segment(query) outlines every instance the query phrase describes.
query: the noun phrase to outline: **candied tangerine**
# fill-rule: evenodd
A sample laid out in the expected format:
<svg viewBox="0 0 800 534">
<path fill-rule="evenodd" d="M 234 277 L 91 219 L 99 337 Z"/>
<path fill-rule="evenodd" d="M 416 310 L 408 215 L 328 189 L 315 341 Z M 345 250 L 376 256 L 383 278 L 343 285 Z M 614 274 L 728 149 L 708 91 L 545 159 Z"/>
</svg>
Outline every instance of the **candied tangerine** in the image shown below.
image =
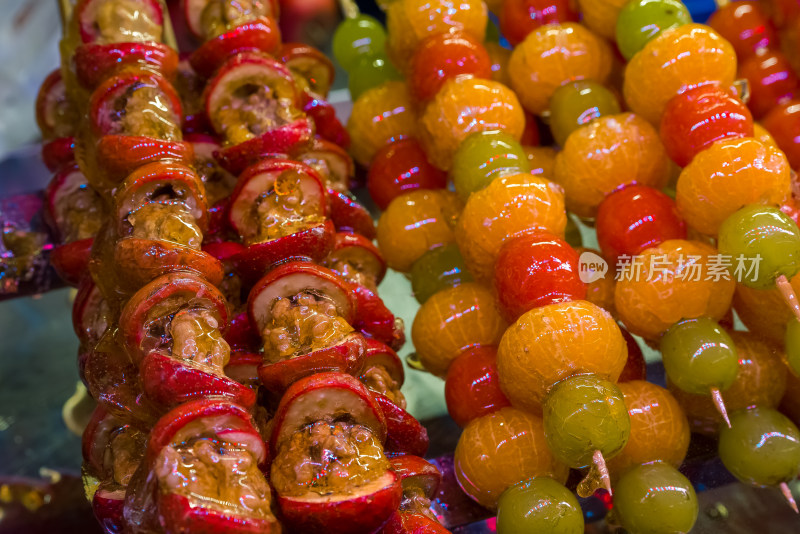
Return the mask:
<svg viewBox="0 0 800 534">
<path fill-rule="evenodd" d="M 676 200 L 679 212 L 691 228 L 706 235 L 716 235 L 723 221 L 744 205 L 755 203 L 770 205 L 781 205 L 790 195 L 790 169 L 787 159 L 780 150 L 767 146 L 753 138 L 735 138 L 718 141 L 695 156 L 691 163 L 683 169 L 677 182 Z"/>
<path fill-rule="evenodd" d="M 511 53 L 510 49 L 505 48 L 498 43 L 487 41 L 484 46 L 489 56 L 491 72 L 491 79 L 498 82 L 502 83 L 507 86 L 511 85 L 508 70 L 508 64 L 510 59 Z"/>
<path fill-rule="evenodd" d="M 414 137 L 417 125 L 417 119 L 406 84 L 398 81 L 390 81 L 364 92 L 354 103 L 347 126 L 351 139 L 351 153 L 356 161 L 365 166 L 369 165 L 374 155 L 385 143 L 404 137 Z"/>
<path fill-rule="evenodd" d="M 525 128 L 525 118 L 523 110 L 516 95 L 507 87 L 495 81 L 461 76 L 447 80 L 425 109 L 420 119 L 420 140 L 427 149 L 429 158 L 433 164 L 442 169 L 448 170 L 452 163 L 452 158 L 460 143 L 471 134 L 479 131 L 502 130 L 519 141 Z"/>
<path fill-rule="evenodd" d="M 558 186 L 541 177 L 523 173 L 495 178 L 485 189 L 475 192 L 469 197 L 456 226 L 456 241 L 468 268 L 476 279 L 488 282 L 492 279 L 494 262 L 503 244 L 514 237 L 535 229 L 547 231 L 560 237 L 564 235 L 566 216 L 564 209 L 563 194 Z"/>
<path fill-rule="evenodd" d="M 557 382 L 575 374 L 593 373 L 604 379 L 616 381 L 627 361 L 627 344 L 618 326 L 609 313 L 586 301 L 573 301 L 553 304 L 531 310 L 522 315 L 504 334 L 498 348 L 497 365 L 501 388 L 514 407 L 540 414 L 542 401 L 552 386 Z"/>
<path fill-rule="evenodd" d="M 533 31 L 514 50 L 509 61 L 509 71 L 512 87 L 516 92 L 525 109 L 538 116 L 548 109 L 550 98 L 557 88 L 569 81 L 588 79 L 604 84 L 611 73 L 612 53 L 607 43 L 582 25 L 575 23 L 565 23 L 542 26 Z"/>
<path fill-rule="evenodd" d="M 691 319 L 703 316 L 718 320 L 725 316 L 730 306 L 736 282 L 725 272 L 716 281 L 710 274 L 710 256 L 717 256 L 716 249 L 704 243 L 684 240 L 668 240 L 655 247 L 644 250 L 620 271 L 615 290 L 615 306 L 619 317 L 630 332 L 651 341 L 656 340 L 673 324 L 683 319 Z"/>
<path fill-rule="evenodd" d="M 419 359 L 426 370 L 439 377 L 444 377 L 451 362 L 460 354 L 471 347 L 482 345 L 497 345 L 507 326 L 497 310 L 494 297 L 489 290 L 476 283 L 466 283 L 442 290 L 431 297 L 420 307 L 412 326 L 412 340 Z"/>
<path fill-rule="evenodd" d="M 454 241 L 453 226 L 462 207 L 461 199 L 453 192 L 444 190 L 415 190 L 396 197 L 381 216 L 377 226 L 377 243 L 389 267 L 402 272 L 409 272 L 414 262 L 430 249 L 450 243 Z"/>
<path fill-rule="evenodd" d="M 790 308 L 786 304 L 778 288 L 766 289 L 754 289 L 741 284 L 737 284 L 733 302 L 734 308 L 743 324 L 752 332 L 774 343 L 781 344 L 784 340 L 784 334 L 789 320 L 794 316 Z M 790 280 L 795 293 L 800 293 L 800 273 Z"/>
<path fill-rule="evenodd" d="M 736 78 L 737 60 L 733 47 L 717 33 L 710 28 L 700 24 L 688 24 L 665 31 L 651 41 L 631 59 L 626 68 L 623 89 L 625 100 L 632 111 L 641 115 L 653 124 L 658 124 L 667 102 L 674 96 L 694 86 L 715 82 L 722 87 L 730 87 Z"/>
<path fill-rule="evenodd" d="M 561 483 L 565 483 L 569 471 L 567 466 L 556 460 L 546 443 L 542 418 L 511 407 L 506 407 L 472 421 L 464 430 L 458 442 L 454 457 L 454 467 L 457 480 L 464 492 L 480 504 L 491 509 L 495 508 L 500 495 L 510 486 L 533 477 L 550 477 Z"/>
<path fill-rule="evenodd" d="M 583 16 L 583 24 L 599 35 L 609 40 L 614 40 L 616 35 L 616 28 L 618 15 L 623 6 L 629 1 L 627 0 L 577 0 L 580 11 Z"/>
<path fill-rule="evenodd" d="M 554 170 L 556 182 L 564 188 L 567 208 L 580 217 L 593 217 L 598 207 L 608 193 L 625 184 L 634 183 L 660 189 L 666 185 L 669 175 L 669 160 L 655 128 L 640 116 L 630 113 L 622 113 L 598 118 L 588 125 L 571 132 L 563 149 L 557 156 Z"/>
<path fill-rule="evenodd" d="M 522 146 L 526 153 L 531 170 L 531 173 L 554 181 L 555 177 L 554 169 L 557 152 L 553 147 L 531 146 Z"/>
</svg>

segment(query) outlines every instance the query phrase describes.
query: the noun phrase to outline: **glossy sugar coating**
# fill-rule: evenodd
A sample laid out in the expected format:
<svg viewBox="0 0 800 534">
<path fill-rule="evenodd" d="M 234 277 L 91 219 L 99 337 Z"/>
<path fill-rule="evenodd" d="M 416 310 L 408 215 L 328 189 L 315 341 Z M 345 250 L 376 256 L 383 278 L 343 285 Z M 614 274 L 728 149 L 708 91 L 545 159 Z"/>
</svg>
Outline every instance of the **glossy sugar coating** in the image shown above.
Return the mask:
<svg viewBox="0 0 800 534">
<path fill-rule="evenodd" d="M 626 276 L 617 281 L 615 293 L 615 306 L 619 318 L 632 333 L 654 341 L 672 325 L 682 319 L 706 316 L 718 321 L 726 314 L 730 306 L 736 282 L 730 277 L 706 280 L 709 269 L 709 256 L 718 254 L 714 247 L 695 241 L 669 240 L 656 247 L 644 250 L 630 266 L 626 274 L 633 275 L 640 269 L 641 277 Z M 654 273 L 649 281 L 648 276 L 652 264 Z M 698 270 L 701 275 L 696 281 L 694 275 Z M 682 279 L 675 274 L 685 273 Z"/>
<path fill-rule="evenodd" d="M 497 520 L 497 534 L 527 534 L 544 531 L 548 534 L 583 534 L 584 530 L 583 514 L 577 499 L 573 493 L 560 483 L 548 477 L 538 477 L 519 483 L 509 488 L 502 494 L 498 503 Z"/>
<path fill-rule="evenodd" d="M 535 476 L 550 477 L 563 484 L 567 480 L 568 468 L 556 459 L 547 446 L 544 435 L 543 423 L 540 417 L 511 407 L 507 407 L 474 420 L 467 426 L 459 439 L 454 456 L 454 465 L 457 481 L 465 493 L 482 505 L 491 509 L 496 507 L 501 494 L 510 486 Z"/>
<path fill-rule="evenodd" d="M 386 38 L 385 30 L 379 21 L 368 15 L 361 14 L 355 17 L 343 20 L 337 27 L 332 40 L 332 49 L 334 57 L 344 70 L 349 71 L 363 58 L 383 52 Z"/>
<path fill-rule="evenodd" d="M 450 173 L 456 190 L 461 197 L 466 200 L 472 193 L 489 185 L 494 178 L 504 175 L 526 173 L 530 171 L 530 166 L 526 153 L 518 141 L 506 132 L 500 131 L 486 131 L 471 134 L 460 144 L 454 155 L 452 167 Z"/>
<path fill-rule="evenodd" d="M 741 61 L 739 66 L 738 77 L 747 80 L 750 94 L 750 98 L 747 104 L 756 118 L 761 119 L 780 103 L 792 99 L 798 95 L 798 77 L 786 56 L 778 50 L 765 50 L 758 54 Z"/>
<path fill-rule="evenodd" d="M 775 46 L 777 42 L 774 26 L 759 1 L 736 1 L 723 6 L 717 9 L 706 23 L 732 44 L 735 50 L 740 62 L 757 53 L 757 51 Z"/>
<path fill-rule="evenodd" d="M 794 99 L 773 108 L 763 120 L 763 124 L 769 131 L 782 151 L 785 153 L 790 165 L 794 169 L 800 168 L 800 136 L 797 135 L 800 130 L 800 100 Z"/>
<path fill-rule="evenodd" d="M 373 200 L 381 210 L 385 210 L 394 198 L 406 192 L 418 189 L 444 189 L 447 185 L 447 175 L 428 162 L 426 154 L 416 139 L 406 138 L 385 145 L 376 153 L 368 170 L 367 185 L 370 195 Z"/>
<path fill-rule="evenodd" d="M 442 290 L 431 297 L 421 306 L 413 322 L 411 336 L 418 358 L 426 370 L 439 377 L 444 377 L 451 362 L 464 350 L 479 345 L 498 345 L 507 325 L 498 312 L 493 295 L 489 290 L 476 283 L 467 283 Z"/>
<path fill-rule="evenodd" d="M 575 23 L 563 23 L 543 26 L 533 31 L 513 50 L 509 64 L 511 86 L 516 92 L 525 109 L 531 113 L 539 115 L 548 109 L 550 98 L 556 89 L 566 82 L 585 79 L 605 83 L 611 71 L 612 55 L 607 43 L 582 25 Z"/>
<path fill-rule="evenodd" d="M 377 243 L 389 267 L 402 272 L 408 272 L 416 260 L 429 250 L 454 241 L 453 227 L 463 204 L 455 193 L 444 190 L 417 190 L 397 196 L 381 216 L 377 226 Z"/>
<path fill-rule="evenodd" d="M 588 125 L 575 131 L 569 136 L 563 149 L 556 157 L 555 174 L 554 180 L 564 187 L 568 209 L 580 217 L 594 217 L 597 208 L 607 194 L 625 184 L 636 183 L 660 189 L 666 185 L 669 172 L 669 160 L 655 128 L 641 117 L 630 112 L 598 118 Z"/>
<path fill-rule="evenodd" d="M 642 465 L 632 469 L 621 478 L 614 488 L 614 508 L 617 519 L 626 530 L 638 534 L 674 534 L 690 532 L 697 519 L 699 508 L 696 494 L 689 480 L 672 466 L 661 461 L 651 464 Z"/>
<path fill-rule="evenodd" d="M 532 174 L 546 178 L 551 181 L 555 181 L 555 172 L 554 172 L 556 156 L 557 153 L 553 147 L 527 146 L 523 146 L 526 154 Z"/>
<path fill-rule="evenodd" d="M 474 281 L 466 266 L 456 243 L 449 243 L 430 250 L 424 254 L 413 264 L 410 274 L 413 294 L 419 303 L 423 304 L 432 296 L 443 289 L 464 283 Z"/>
<path fill-rule="evenodd" d="M 641 380 L 636 380 L 617 384 L 623 394 L 631 423 L 630 438 L 622 451 L 608 462 L 609 469 L 614 476 L 619 476 L 635 465 L 661 460 L 678 468 L 687 454 L 690 436 L 689 423 L 679 403 L 669 391 L 655 384 Z"/>
<path fill-rule="evenodd" d="M 609 40 L 614 40 L 618 16 L 621 9 L 629 0 L 578 0 L 578 4 L 583 17 L 582 22 L 595 33 Z"/>
<path fill-rule="evenodd" d="M 662 32 L 631 59 L 626 68 L 623 89 L 625 100 L 632 111 L 641 115 L 653 124 L 659 124 L 665 106 L 672 97 L 693 86 L 709 83 L 716 83 L 723 87 L 730 87 L 735 80 L 737 63 L 732 46 L 715 32 L 706 26 L 698 24 L 688 24 Z"/>
<path fill-rule="evenodd" d="M 738 373 L 732 385 L 721 394 L 730 413 L 755 406 L 770 408 L 777 408 L 786 389 L 787 371 L 782 361 L 782 356 L 776 346 L 764 341 L 757 335 L 750 332 L 732 331 L 729 334 L 735 345 L 738 358 Z M 724 422 L 713 402 L 712 398 L 707 395 L 696 395 L 687 393 L 668 382 L 668 387 L 684 410 L 688 419 L 692 431 L 708 435 L 716 435 Z"/>
<path fill-rule="evenodd" d="M 419 121 L 420 139 L 427 151 L 430 161 L 439 168 L 449 170 L 452 163 L 452 158 L 458 147 L 470 134 L 482 131 L 500 130 L 509 134 L 512 138 L 519 140 L 524 130 L 525 124 L 524 112 L 514 92 L 504 85 L 494 81 L 467 77 L 460 77 L 447 80 L 431 102 L 425 108 Z"/>
<path fill-rule="evenodd" d="M 779 148 L 774 138 L 768 130 L 763 126 L 759 123 L 753 123 L 753 137 L 759 141 L 766 146 L 769 146 L 775 148 Z"/>
<path fill-rule="evenodd" d="M 586 301 L 573 301 L 553 304 L 532 310 L 522 315 L 503 335 L 498 350 L 497 362 L 501 388 L 514 406 L 536 413 L 541 410 L 541 405 L 550 388 L 556 383 L 572 375 L 582 373 L 592 373 L 609 380 L 616 381 L 627 361 L 627 346 L 619 328 L 609 313 Z"/>
<path fill-rule="evenodd" d="M 668 29 L 675 28 L 691 22 L 691 16 L 685 5 L 679 0 L 632 0 L 624 5 L 619 12 L 615 29 L 615 36 L 618 47 L 622 55 L 628 60 L 644 48 L 646 44 Z"/>
<path fill-rule="evenodd" d="M 771 342 L 778 344 L 783 343 L 785 330 L 789 320 L 794 315 L 777 288 L 760 290 L 750 288 L 742 284 L 737 284 L 733 302 L 733 306 L 742 322 L 749 330 Z M 795 275 L 790 281 L 795 292 L 800 294 L 800 275 Z"/>
<path fill-rule="evenodd" d="M 602 84 L 592 80 L 582 80 L 567 83 L 558 88 L 553 94 L 550 101 L 550 111 L 549 126 L 557 144 L 563 146 L 570 133 L 579 128 L 602 116 L 619 114 L 621 110 L 616 96 Z"/>
<path fill-rule="evenodd" d="M 541 26 L 569 22 L 577 22 L 580 18 L 575 10 L 573 0 L 504 0 L 499 15 L 500 31 L 513 47 L 521 42 L 533 31 Z"/>
<path fill-rule="evenodd" d="M 352 101 L 356 101 L 359 97 L 367 91 L 390 81 L 402 81 L 403 77 L 387 57 L 385 53 L 374 54 L 361 59 L 351 68 L 348 78 L 348 87 Z"/>
<path fill-rule="evenodd" d="M 391 4 L 387 12 L 387 29 L 388 33 L 387 50 L 394 63 L 403 71 L 421 42 L 432 35 L 458 30 L 468 33 L 481 42 L 484 40 L 488 17 L 487 9 L 482 0 L 397 0 Z"/>
<path fill-rule="evenodd" d="M 546 441 L 556 458 L 573 468 L 582 468 L 593 463 L 593 454 L 599 450 L 607 460 L 612 458 L 622 450 L 630 436 L 631 424 L 622 393 L 614 383 L 594 375 L 578 375 L 563 380 L 555 385 L 548 394 L 543 403 L 543 419 Z"/>
<path fill-rule="evenodd" d="M 366 91 L 355 101 L 347 125 L 351 140 L 350 153 L 358 163 L 368 166 L 377 151 L 386 143 L 404 137 L 414 137 L 417 129 L 417 118 L 405 83 L 398 81 L 391 81 Z"/>
<path fill-rule="evenodd" d="M 761 486 L 771 486 L 790 481 L 796 478 L 800 468 L 800 431 L 788 418 L 773 409 L 757 407 L 752 409 L 738 411 L 731 415 L 731 427 L 724 426 L 720 431 L 719 446 L 719 456 L 726 468 L 740 481 Z"/>
<path fill-rule="evenodd" d="M 516 235 L 536 229 L 545 230 L 558 236 L 563 236 L 566 220 L 562 193 L 559 187 L 545 179 L 529 174 L 517 174 L 495 178 L 486 188 L 471 195 L 459 217 L 456 229 L 456 240 L 465 262 L 470 271 L 477 280 L 488 282 L 492 280 L 494 263 L 502 245 Z"/>
<path fill-rule="evenodd" d="M 721 253 L 734 258 L 746 258 L 753 264 L 758 263 L 758 272 L 745 272 L 737 282 L 755 289 L 770 289 L 781 275 L 789 279 L 800 271 L 800 230 L 794 220 L 777 208 L 755 204 L 750 204 L 738 210 L 727 218 L 720 227 L 719 233 L 718 246 Z"/>
<path fill-rule="evenodd" d="M 752 138 L 720 140 L 697 155 L 681 173 L 677 183 L 676 200 L 679 212 L 691 228 L 709 236 L 715 236 L 724 220 L 744 205 L 752 203 L 780 205 L 790 196 L 790 168 L 783 153 Z"/>
<path fill-rule="evenodd" d="M 510 78 L 508 70 L 508 65 L 511 54 L 511 50 L 505 48 L 498 43 L 490 41 L 486 41 L 484 46 L 490 58 L 491 70 L 491 79 L 507 86 L 510 86 Z"/>
<path fill-rule="evenodd" d="M 478 346 L 465 351 L 456 358 L 449 367 L 445 381 L 445 387 L 444 391 L 448 412 L 455 422 L 463 428 L 472 420 L 511 405 L 499 386 L 496 362 L 496 346 Z"/>
<path fill-rule="evenodd" d="M 614 296 L 616 284 L 613 269 L 613 265 L 609 265 L 609 271 L 605 275 L 590 283 L 586 284 L 586 300 L 610 313 L 612 316 L 616 316 L 614 301 Z M 602 254 L 599 250 L 580 247 L 575 249 L 579 256 L 585 252 L 590 252 L 602 258 Z"/>
</svg>

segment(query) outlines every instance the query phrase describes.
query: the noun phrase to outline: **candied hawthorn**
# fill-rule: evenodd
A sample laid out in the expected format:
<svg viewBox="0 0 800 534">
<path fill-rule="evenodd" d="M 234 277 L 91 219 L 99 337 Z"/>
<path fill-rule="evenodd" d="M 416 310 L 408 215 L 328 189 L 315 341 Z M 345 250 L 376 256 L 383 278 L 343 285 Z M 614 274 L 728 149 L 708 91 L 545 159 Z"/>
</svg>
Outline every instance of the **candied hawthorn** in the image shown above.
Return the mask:
<svg viewBox="0 0 800 534">
<path fill-rule="evenodd" d="M 447 177 L 445 173 L 432 165 L 428 160 L 423 148 L 416 139 L 409 138 L 399 140 L 386 145 L 377 152 L 369 167 L 367 178 L 367 187 L 371 197 L 381 210 L 386 210 L 392 200 L 404 193 L 419 189 L 444 189 L 447 184 Z"/>
<path fill-rule="evenodd" d="M 789 162 L 790 167 L 794 169 L 800 169 L 800 101 L 796 100 L 792 100 L 772 109 L 762 122 L 764 126 L 774 138 L 778 146 L 784 153 Z"/>
<path fill-rule="evenodd" d="M 511 45 L 515 46 L 521 42 L 534 30 L 544 25 L 578 21 L 578 14 L 570 0 L 504 0 L 499 15 L 499 23 L 501 32 Z"/>
<path fill-rule="evenodd" d="M 740 61 L 744 60 L 761 50 L 775 45 L 777 41 L 774 27 L 767 13 L 762 10 L 762 3 L 755 1 L 736 1 L 721 6 L 708 19 L 707 24 L 732 44 Z"/>
<path fill-rule="evenodd" d="M 750 98 L 747 104 L 755 117 L 760 119 L 766 115 L 777 105 L 794 98 L 798 95 L 798 87 L 800 80 L 785 55 L 781 51 L 764 50 L 758 54 L 748 58 L 740 63 L 738 76 L 748 81 Z"/>
<path fill-rule="evenodd" d="M 457 424 L 463 428 L 472 420 L 511 405 L 499 386 L 496 359 L 497 348 L 492 346 L 478 346 L 469 349 L 460 354 L 451 364 L 448 370 L 445 381 L 445 398 L 449 414 Z"/>
</svg>

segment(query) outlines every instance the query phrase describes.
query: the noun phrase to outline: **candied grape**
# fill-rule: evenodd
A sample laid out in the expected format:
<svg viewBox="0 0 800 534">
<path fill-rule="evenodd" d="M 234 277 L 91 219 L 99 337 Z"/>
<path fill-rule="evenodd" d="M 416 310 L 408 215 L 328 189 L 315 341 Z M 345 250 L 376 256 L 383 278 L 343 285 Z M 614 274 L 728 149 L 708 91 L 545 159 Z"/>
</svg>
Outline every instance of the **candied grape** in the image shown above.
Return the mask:
<svg viewBox="0 0 800 534">
<path fill-rule="evenodd" d="M 738 258 L 743 257 L 745 266 L 758 265 L 757 269 L 744 269 L 737 278 L 738 282 L 755 289 L 769 289 L 774 285 L 777 277 L 783 275 L 790 279 L 800 270 L 800 229 L 792 219 L 777 208 L 752 204 L 735 212 L 721 224 L 719 238 L 719 249 L 721 254 L 733 258 L 732 264 L 729 268 L 735 273 Z"/>
<path fill-rule="evenodd" d="M 424 304 L 434 294 L 446 288 L 473 281 L 473 277 L 467 269 L 458 247 L 452 242 L 428 251 L 417 260 L 413 265 L 410 272 L 412 289 L 415 297 L 420 304 Z"/>
<path fill-rule="evenodd" d="M 617 114 L 621 112 L 619 102 L 614 94 L 602 84 L 591 80 L 583 80 L 568 83 L 556 89 L 551 98 L 549 106 L 550 110 L 550 116 L 549 125 L 557 145 L 564 146 L 570 133 L 579 128 L 602 116 Z"/>
<path fill-rule="evenodd" d="M 613 499 L 614 509 L 622 526 L 630 532 L 638 534 L 677 534 L 689 532 L 696 522 L 699 508 L 696 494 L 689 480 L 671 465 L 661 462 L 637 466 L 624 475 L 616 485 Z"/>
<path fill-rule="evenodd" d="M 483 189 L 495 178 L 499 176 L 531 172 L 527 156 L 521 145 L 514 137 L 502 131 L 484 131 L 474 133 L 468 136 L 459 146 L 453 157 L 453 164 L 450 172 L 457 192 L 465 201 L 473 192 Z"/>
<path fill-rule="evenodd" d="M 356 100 L 367 91 L 380 85 L 388 81 L 401 81 L 403 78 L 384 53 L 374 54 L 360 59 L 352 68 L 348 80 L 348 86 L 352 102 Z"/>
<path fill-rule="evenodd" d="M 649 42 L 666 30 L 688 24 L 692 22 L 690 13 L 684 4 L 679 0 L 633 0 L 624 5 L 619 12 L 616 24 L 615 34 L 618 47 L 623 56 L 629 60 Z"/>
<path fill-rule="evenodd" d="M 412 138 L 406 138 L 386 145 L 377 152 L 369 168 L 367 178 L 367 185 L 371 198 L 381 210 L 385 210 L 394 198 L 404 193 L 419 189 L 444 189 L 447 185 L 447 177 L 445 173 L 435 167 L 427 160 L 427 156 L 417 140 Z"/>
<path fill-rule="evenodd" d="M 726 468 L 740 481 L 761 486 L 776 485 L 793 480 L 800 470 L 800 431 L 787 417 L 773 409 L 757 407 L 751 409 L 738 411 L 731 415 L 731 428 L 723 427 L 720 432 L 719 447 L 719 456 Z"/>
<path fill-rule="evenodd" d="M 379 21 L 368 15 L 361 14 L 355 17 L 346 19 L 339 24 L 333 36 L 332 47 L 334 57 L 344 70 L 348 72 L 355 67 L 358 62 L 364 58 L 378 54 L 383 53 L 386 36 L 386 32 Z"/>
<path fill-rule="evenodd" d="M 610 459 L 622 450 L 630 437 L 631 423 L 622 393 L 614 383 L 594 375 L 578 375 L 566 379 L 556 384 L 548 394 L 543 403 L 543 418 L 545 437 L 549 447 L 560 461 L 574 468 L 582 468 L 592 463 L 595 451 L 600 451 L 606 459 Z"/>
<path fill-rule="evenodd" d="M 463 428 L 472 420 L 511 405 L 499 386 L 496 359 L 497 348 L 490 346 L 478 346 L 467 350 L 460 354 L 450 365 L 446 376 L 444 393 L 448 411 L 450 415 L 457 424 Z"/>
<path fill-rule="evenodd" d="M 551 534 L 582 534 L 584 530 L 583 514 L 575 495 L 560 483 L 548 477 L 537 477 L 511 486 L 499 497 L 497 515 L 497 534 L 528 534 L 536 532 Z"/>
</svg>

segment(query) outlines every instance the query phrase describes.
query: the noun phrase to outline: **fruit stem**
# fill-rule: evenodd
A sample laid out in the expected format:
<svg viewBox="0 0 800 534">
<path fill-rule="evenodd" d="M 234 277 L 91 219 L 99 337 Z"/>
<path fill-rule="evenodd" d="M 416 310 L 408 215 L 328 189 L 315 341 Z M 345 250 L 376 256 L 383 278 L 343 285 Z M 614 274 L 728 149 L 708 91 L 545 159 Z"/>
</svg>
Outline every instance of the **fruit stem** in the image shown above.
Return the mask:
<svg viewBox="0 0 800 534">
<path fill-rule="evenodd" d="M 795 513 L 800 513 L 800 510 L 798 510 L 798 506 L 792 494 L 791 490 L 786 482 L 782 482 L 779 486 L 786 500 L 791 507 Z"/>
<path fill-rule="evenodd" d="M 796 317 L 800 320 L 800 302 L 789 281 L 785 275 L 779 275 L 776 280 L 776 284 L 784 299 L 793 312 Z"/>
<path fill-rule="evenodd" d="M 593 454 L 593 461 L 597 468 L 602 482 L 605 488 L 608 492 L 610 496 L 613 496 L 613 493 L 610 481 L 610 477 L 607 465 L 601 451 L 596 449 Z"/>
<path fill-rule="evenodd" d="M 356 17 L 360 15 L 360 11 L 358 6 L 355 0 L 339 0 L 339 5 L 343 15 L 347 19 L 351 19 Z"/>
<path fill-rule="evenodd" d="M 711 395 L 717 410 L 722 416 L 728 427 L 728 428 L 732 427 L 730 421 L 724 401 L 718 388 L 712 387 L 711 390 Z"/>
</svg>

